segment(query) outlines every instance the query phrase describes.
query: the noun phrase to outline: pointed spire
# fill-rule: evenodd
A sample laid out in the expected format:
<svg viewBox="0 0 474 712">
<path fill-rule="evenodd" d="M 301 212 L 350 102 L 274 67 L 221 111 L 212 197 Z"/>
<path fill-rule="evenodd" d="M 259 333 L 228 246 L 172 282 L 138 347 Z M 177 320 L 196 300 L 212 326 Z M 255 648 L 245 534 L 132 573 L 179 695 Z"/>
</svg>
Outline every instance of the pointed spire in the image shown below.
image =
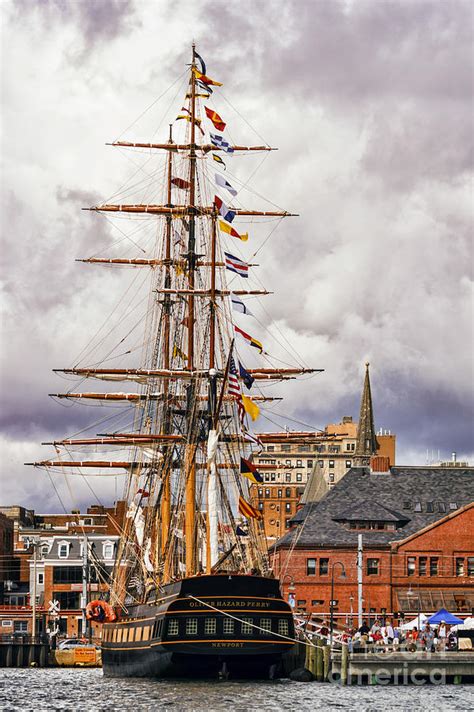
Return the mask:
<svg viewBox="0 0 474 712">
<path fill-rule="evenodd" d="M 377 453 L 378 445 L 375 432 L 373 411 L 369 372 L 369 364 L 367 361 L 364 385 L 361 402 L 358 429 L 357 441 L 354 460 L 355 466 L 364 466 L 370 464 L 370 458 Z"/>
</svg>

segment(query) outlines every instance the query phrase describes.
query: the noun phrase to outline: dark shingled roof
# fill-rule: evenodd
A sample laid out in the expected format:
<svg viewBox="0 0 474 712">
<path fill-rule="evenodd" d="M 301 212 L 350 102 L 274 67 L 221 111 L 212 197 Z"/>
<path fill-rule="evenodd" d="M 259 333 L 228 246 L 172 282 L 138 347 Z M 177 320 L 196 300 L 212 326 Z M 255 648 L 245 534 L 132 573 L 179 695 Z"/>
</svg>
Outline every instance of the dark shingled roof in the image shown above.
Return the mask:
<svg viewBox="0 0 474 712">
<path fill-rule="evenodd" d="M 386 507 L 375 501 L 369 500 L 358 502 L 351 507 L 340 514 L 333 517 L 334 521 L 374 521 L 395 523 L 408 522 L 410 518 L 393 510 Z"/>
<path fill-rule="evenodd" d="M 359 509 L 359 520 L 370 520 L 373 512 L 380 511 L 380 505 L 402 519 L 396 531 L 382 530 L 363 531 L 365 547 L 387 545 L 392 541 L 403 539 L 453 512 L 450 506 L 452 502 L 458 508 L 474 502 L 474 468 L 408 467 L 392 467 L 388 473 L 371 473 L 368 468 L 352 468 L 319 502 L 309 503 L 292 519 L 293 524 L 304 519 L 304 524 L 290 531 L 277 542 L 274 546 L 291 546 L 295 538 L 297 547 L 312 548 L 342 546 L 356 547 L 359 530 L 349 530 L 346 525 L 334 519 L 344 519 L 349 512 L 353 518 Z M 415 503 L 421 503 L 421 511 L 415 511 Z M 445 504 L 445 511 L 440 511 L 438 503 Z M 410 502 L 410 510 L 404 508 L 404 502 Z M 428 512 L 428 503 L 432 504 L 433 512 Z M 407 514 L 400 515 L 399 509 Z M 382 520 L 387 521 L 385 515 Z"/>
</svg>

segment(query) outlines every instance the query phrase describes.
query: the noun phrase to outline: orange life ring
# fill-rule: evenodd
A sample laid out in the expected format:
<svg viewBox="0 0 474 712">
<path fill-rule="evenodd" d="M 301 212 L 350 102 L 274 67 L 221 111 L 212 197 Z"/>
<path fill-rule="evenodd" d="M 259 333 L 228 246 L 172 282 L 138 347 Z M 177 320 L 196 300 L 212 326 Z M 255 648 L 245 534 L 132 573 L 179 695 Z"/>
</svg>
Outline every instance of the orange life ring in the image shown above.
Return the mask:
<svg viewBox="0 0 474 712">
<path fill-rule="evenodd" d="M 115 621 L 117 617 L 115 612 L 112 606 L 103 600 L 93 600 L 86 605 L 86 619 L 102 623 Z"/>
</svg>

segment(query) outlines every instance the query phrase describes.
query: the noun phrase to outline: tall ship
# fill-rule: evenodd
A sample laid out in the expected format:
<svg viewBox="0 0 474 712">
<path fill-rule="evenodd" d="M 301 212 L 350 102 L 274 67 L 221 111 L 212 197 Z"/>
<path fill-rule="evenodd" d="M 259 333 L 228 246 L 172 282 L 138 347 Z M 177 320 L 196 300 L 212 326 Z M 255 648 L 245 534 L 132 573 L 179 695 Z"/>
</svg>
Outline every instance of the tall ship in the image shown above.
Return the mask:
<svg viewBox="0 0 474 712">
<path fill-rule="evenodd" d="M 53 473 L 76 474 L 93 484 L 95 476 L 125 475 L 123 498 L 128 502 L 108 598 L 88 603 L 88 618 L 102 623 L 102 662 L 105 676 L 242 677 L 265 678 L 277 675 L 282 655 L 295 644 L 293 614 L 273 573 L 267 549 L 263 520 L 251 491 L 264 480 L 252 457 L 262 447 L 251 427 L 262 409 L 274 407 L 266 387 L 314 370 L 284 362 L 268 353 L 254 309 L 268 292 L 262 288 L 244 288 L 255 269 L 251 230 L 261 217 L 272 224 L 291 214 L 277 208 L 261 211 L 240 205 L 239 192 L 246 183 L 233 176 L 232 163 L 237 155 L 261 154 L 273 150 L 267 144 L 246 146 L 230 141 L 219 100 L 221 83 L 210 77 L 205 63 L 194 47 L 183 81 L 184 101 L 163 142 L 115 140 L 112 145 L 127 153 L 134 166 L 132 178 L 109 201 L 87 208 L 115 222 L 118 249 L 126 254 L 100 256 L 101 243 L 95 255 L 79 260 L 95 266 L 134 270 L 132 279 L 117 280 L 114 273 L 110 284 L 123 286 L 117 307 L 94 336 L 75 365 L 56 372 L 73 383 L 66 392 L 51 394 L 58 399 L 104 407 L 90 428 L 54 442 L 54 458 L 33 463 Z M 88 384 L 100 381 L 103 389 Z"/>
</svg>

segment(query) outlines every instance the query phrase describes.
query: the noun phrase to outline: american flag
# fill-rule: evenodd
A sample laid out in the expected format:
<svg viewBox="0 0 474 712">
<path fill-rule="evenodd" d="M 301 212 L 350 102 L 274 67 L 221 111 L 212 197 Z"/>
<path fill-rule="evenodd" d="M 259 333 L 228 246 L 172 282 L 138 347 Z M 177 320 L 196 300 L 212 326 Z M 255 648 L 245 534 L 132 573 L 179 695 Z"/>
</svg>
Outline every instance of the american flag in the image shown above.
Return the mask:
<svg viewBox="0 0 474 712">
<path fill-rule="evenodd" d="M 229 365 L 228 388 L 228 394 L 234 397 L 238 410 L 240 422 L 243 430 L 246 430 L 245 425 L 245 410 L 242 401 L 240 385 L 238 377 L 238 374 L 234 358 L 231 355 Z"/>
<path fill-rule="evenodd" d="M 232 355 L 230 358 L 229 366 L 228 387 L 228 394 L 235 397 L 240 397 L 241 393 L 240 386 L 238 378 L 238 374 L 234 358 Z"/>
</svg>

